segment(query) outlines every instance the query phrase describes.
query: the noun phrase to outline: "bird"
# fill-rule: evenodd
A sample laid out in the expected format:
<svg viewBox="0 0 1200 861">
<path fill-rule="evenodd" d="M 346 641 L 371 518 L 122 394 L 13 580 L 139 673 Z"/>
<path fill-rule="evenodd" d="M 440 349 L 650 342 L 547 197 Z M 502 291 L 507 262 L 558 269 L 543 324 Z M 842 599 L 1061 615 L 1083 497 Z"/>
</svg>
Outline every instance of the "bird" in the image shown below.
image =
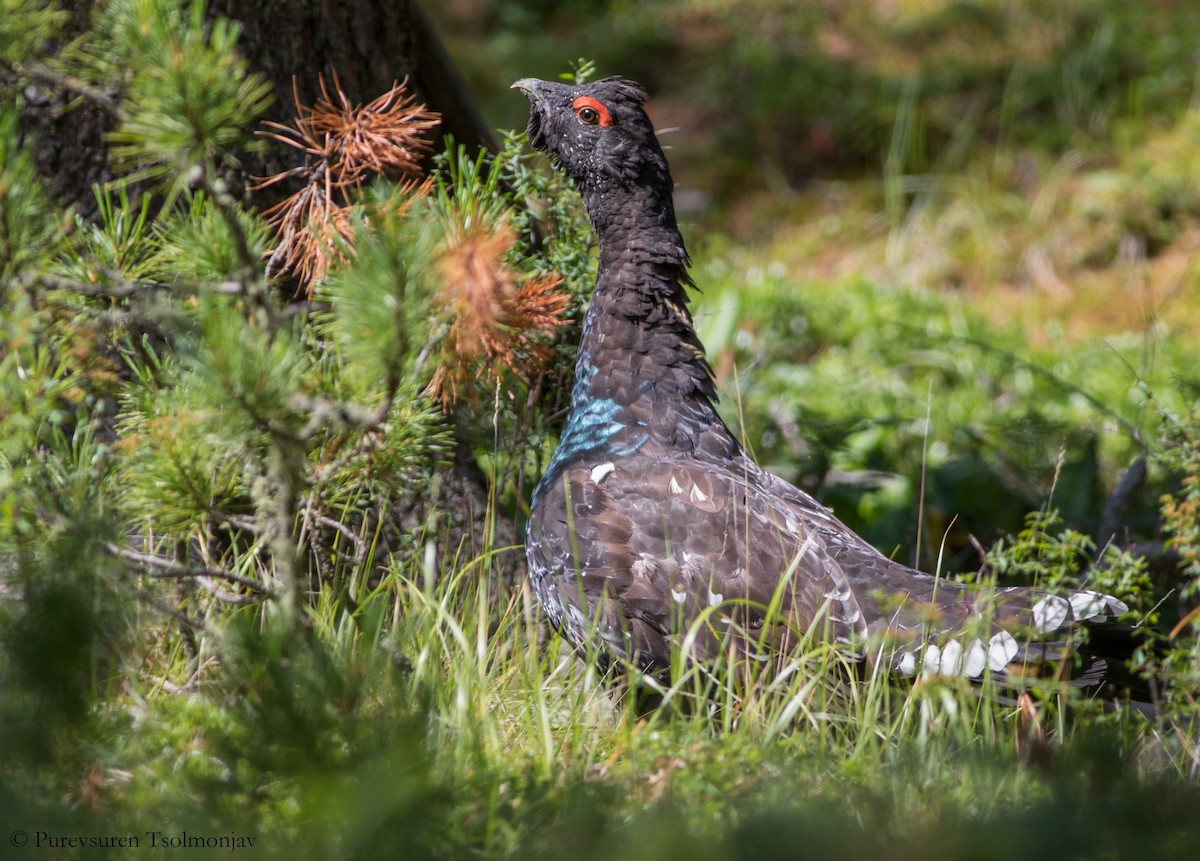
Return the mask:
<svg viewBox="0 0 1200 861">
<path fill-rule="evenodd" d="M 688 308 L 689 256 L 676 220 L 670 168 L 645 107 L 647 92 L 634 81 L 613 76 L 581 85 L 525 78 L 513 84 L 530 102 L 527 141 L 574 181 L 599 241 L 598 277 L 582 326 L 568 413 L 558 443 L 532 496 L 525 541 L 530 583 L 547 618 L 580 653 L 669 680 L 673 650 L 704 666 L 728 655 L 767 666 L 806 642 L 827 642 L 860 664 L 900 676 L 1023 677 L 1031 665 L 1074 664 L 1073 674 L 1087 684 L 1102 678 L 1109 660 L 1101 654 L 1070 655 L 1075 629 L 1113 626 L 1129 609 L 1120 599 L 1088 588 L 1057 595 L 1027 586 L 975 591 L 958 582 L 916 570 L 886 557 L 807 493 L 757 465 L 718 414 L 715 380 Z"/>
</svg>

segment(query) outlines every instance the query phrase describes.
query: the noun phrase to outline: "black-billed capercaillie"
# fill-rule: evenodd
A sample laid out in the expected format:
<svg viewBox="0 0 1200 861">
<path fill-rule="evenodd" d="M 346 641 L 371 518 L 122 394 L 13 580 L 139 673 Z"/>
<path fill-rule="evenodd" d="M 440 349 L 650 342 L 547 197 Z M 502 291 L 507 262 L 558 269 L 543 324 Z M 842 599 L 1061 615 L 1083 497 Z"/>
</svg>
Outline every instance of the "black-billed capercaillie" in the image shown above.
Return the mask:
<svg viewBox="0 0 1200 861">
<path fill-rule="evenodd" d="M 808 636 L 842 643 L 848 653 L 903 674 L 981 675 L 1019 670 L 1028 663 L 1060 656 L 1076 626 L 1107 626 L 1127 608 L 1118 599 L 1088 589 L 1058 596 L 1022 587 L 977 594 L 960 584 L 923 573 L 886 558 L 809 495 L 753 463 L 717 413 L 713 375 L 687 309 L 688 255 L 676 223 L 668 165 L 643 105 L 646 95 L 634 82 L 611 78 L 580 86 L 526 79 L 513 84 L 531 100 L 528 140 L 576 182 L 599 239 L 598 277 L 583 325 L 570 407 L 560 442 L 533 496 L 526 546 L 533 587 L 548 617 L 579 650 L 623 658 L 648 671 L 663 673 L 689 630 L 690 658 L 704 662 L 731 648 L 748 661 L 769 661 Z M 1095 679 L 1104 673 L 1103 657 L 1082 654 L 1075 673 Z"/>
</svg>

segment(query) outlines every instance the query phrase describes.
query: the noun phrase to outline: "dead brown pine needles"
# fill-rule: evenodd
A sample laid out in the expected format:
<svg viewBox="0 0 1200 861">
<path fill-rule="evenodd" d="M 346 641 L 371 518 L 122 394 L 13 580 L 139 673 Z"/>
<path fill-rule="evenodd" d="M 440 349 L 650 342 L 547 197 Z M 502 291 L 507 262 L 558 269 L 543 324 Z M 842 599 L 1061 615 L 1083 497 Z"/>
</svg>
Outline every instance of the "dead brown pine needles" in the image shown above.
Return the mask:
<svg viewBox="0 0 1200 861">
<path fill-rule="evenodd" d="M 421 160 L 432 148 L 425 134 L 439 122 L 439 116 L 418 102 L 401 82 L 366 105 L 353 105 L 333 75 L 333 93 L 320 77 L 321 96 L 312 107 L 303 104 L 294 83 L 295 120 L 289 125 L 268 122 L 266 135 L 304 154 L 304 164 L 262 180 L 258 190 L 297 176 L 305 182 L 300 189 L 265 213 L 278 240 L 268 262 L 268 273 L 289 269 L 309 296 L 335 262 L 342 262 L 353 249 L 352 203 L 355 193 L 373 176 L 398 179 L 407 186 L 406 203 L 429 192 L 430 183 L 421 176 Z M 524 277 L 509 262 L 518 235 L 506 218 L 488 218 L 473 210 L 451 214 L 437 262 L 442 287 L 438 299 L 444 316 L 438 361 L 426 392 L 447 408 L 462 398 L 475 399 L 481 382 L 492 384 L 505 369 L 527 384 L 553 353 L 543 338 L 565 323 L 572 300 L 557 275 Z"/>
<path fill-rule="evenodd" d="M 404 81 L 364 106 L 351 104 L 334 73 L 332 96 L 324 78 L 319 78 L 321 96 L 312 107 L 302 104 L 294 82 L 295 119 L 291 125 L 269 122 L 266 135 L 305 154 L 305 164 L 264 179 L 256 188 L 265 188 L 292 177 L 303 177 L 305 185 L 265 213 L 277 236 L 277 244 L 269 259 L 268 271 L 288 268 L 311 294 L 312 284 L 323 279 L 333 261 L 342 258 L 351 241 L 350 195 L 374 175 L 398 178 L 420 190 L 421 158 L 430 151 L 431 143 L 424 135 L 441 120 L 410 94 Z"/>
<path fill-rule="evenodd" d="M 440 300 L 451 316 L 442 347 L 442 357 L 430 384 L 430 394 L 446 405 L 474 392 L 471 382 L 479 376 L 475 370 L 483 363 L 486 379 L 493 380 L 503 366 L 528 385 L 530 371 L 542 368 L 552 352 L 549 345 L 535 338 L 535 333 L 549 334 L 566 322 L 564 316 L 573 300 L 561 287 L 561 278 L 557 275 L 528 278 L 521 283 L 506 259 L 517 238 L 511 224 L 490 225 L 477 219 L 469 219 L 452 227 L 438 264 L 443 285 Z"/>
</svg>

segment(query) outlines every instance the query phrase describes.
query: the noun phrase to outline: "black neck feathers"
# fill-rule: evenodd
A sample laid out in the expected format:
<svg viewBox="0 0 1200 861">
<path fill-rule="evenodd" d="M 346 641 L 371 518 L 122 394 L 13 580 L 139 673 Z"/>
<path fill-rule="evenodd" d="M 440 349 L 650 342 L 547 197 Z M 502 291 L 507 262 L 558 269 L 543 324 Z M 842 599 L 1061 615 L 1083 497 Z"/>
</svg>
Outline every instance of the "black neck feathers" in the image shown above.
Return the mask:
<svg viewBox="0 0 1200 861">
<path fill-rule="evenodd" d="M 553 463 L 558 467 L 584 459 L 627 455 L 635 452 L 708 456 L 721 463 L 739 452 L 738 446 L 716 413 L 713 378 L 687 308 L 688 256 L 677 226 L 672 197 L 673 185 L 667 161 L 643 107 L 645 93 L 631 82 L 611 78 L 581 87 L 529 79 L 514 84 L 531 97 L 529 139 L 577 183 L 601 245 L 597 285 L 583 327 L 570 413 Z"/>
<path fill-rule="evenodd" d="M 716 459 L 733 457 L 739 447 L 716 413 L 714 379 L 687 307 L 688 257 L 675 221 L 670 192 L 643 186 L 640 194 L 609 193 L 599 200 L 585 192 L 600 237 L 600 258 L 596 287 L 583 328 L 570 413 L 557 457 L 562 462 L 590 451 L 598 454 L 663 453 L 709 454 Z"/>
</svg>

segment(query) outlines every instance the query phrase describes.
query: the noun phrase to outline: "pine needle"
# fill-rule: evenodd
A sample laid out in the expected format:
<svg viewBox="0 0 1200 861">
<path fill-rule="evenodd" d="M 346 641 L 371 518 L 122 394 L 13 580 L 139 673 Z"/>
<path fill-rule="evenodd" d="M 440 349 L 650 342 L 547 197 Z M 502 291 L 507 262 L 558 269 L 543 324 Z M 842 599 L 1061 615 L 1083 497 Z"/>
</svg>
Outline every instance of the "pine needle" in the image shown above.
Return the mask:
<svg viewBox="0 0 1200 861">
<path fill-rule="evenodd" d="M 291 125 L 269 122 L 264 134 L 305 154 L 305 163 L 262 180 L 255 189 L 262 189 L 296 176 L 305 180 L 304 186 L 265 213 L 276 234 L 277 244 L 270 256 L 269 270 L 289 269 L 311 295 L 313 284 L 322 280 L 333 263 L 344 259 L 344 251 L 351 248 L 350 196 L 373 176 L 403 179 L 415 193 L 421 193 L 421 159 L 430 151 L 431 143 L 425 134 L 440 122 L 440 117 L 410 95 L 406 81 L 397 84 L 367 105 L 353 105 L 333 73 L 333 95 L 323 77 L 319 78 L 321 96 L 313 107 L 303 104 L 293 80 L 296 117 Z"/>
<path fill-rule="evenodd" d="M 564 316 L 571 305 L 571 296 L 561 288 L 561 276 L 555 275 L 529 278 L 518 284 L 519 275 L 505 261 L 518 236 L 510 224 L 491 226 L 477 219 L 465 219 L 463 224 L 452 227 L 439 263 L 442 284 L 441 302 L 452 317 L 443 343 L 442 356 L 429 387 L 431 395 L 447 406 L 464 396 L 474 398 L 473 380 L 493 381 L 503 367 L 528 384 L 530 375 L 543 367 L 551 353 L 549 345 L 537 339 L 537 334 L 550 334 L 566 322 Z"/>
</svg>

